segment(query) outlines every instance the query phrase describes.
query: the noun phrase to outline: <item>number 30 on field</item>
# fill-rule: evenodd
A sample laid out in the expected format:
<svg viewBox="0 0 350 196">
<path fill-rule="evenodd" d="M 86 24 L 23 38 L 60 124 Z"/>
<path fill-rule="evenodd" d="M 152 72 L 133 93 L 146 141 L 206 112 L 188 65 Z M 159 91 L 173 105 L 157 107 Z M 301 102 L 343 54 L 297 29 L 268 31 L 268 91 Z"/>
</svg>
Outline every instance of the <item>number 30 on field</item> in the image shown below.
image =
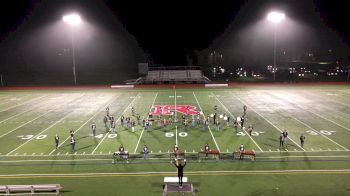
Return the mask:
<svg viewBox="0 0 350 196">
<path fill-rule="evenodd" d="M 165 135 L 165 137 L 174 137 L 175 134 L 172 132 L 166 132 Z M 188 136 L 188 133 L 184 132 L 180 132 L 177 134 L 181 137 L 185 137 Z"/>
<path fill-rule="evenodd" d="M 319 133 L 325 135 L 329 135 L 327 136 L 331 135 L 337 131 L 332 131 L 322 130 L 318 131 L 321 132 Z M 320 134 L 318 133 L 318 132 L 310 130 L 307 130 L 309 131 L 305 131 L 310 135 L 315 135 L 313 136 L 318 135 Z"/>
</svg>

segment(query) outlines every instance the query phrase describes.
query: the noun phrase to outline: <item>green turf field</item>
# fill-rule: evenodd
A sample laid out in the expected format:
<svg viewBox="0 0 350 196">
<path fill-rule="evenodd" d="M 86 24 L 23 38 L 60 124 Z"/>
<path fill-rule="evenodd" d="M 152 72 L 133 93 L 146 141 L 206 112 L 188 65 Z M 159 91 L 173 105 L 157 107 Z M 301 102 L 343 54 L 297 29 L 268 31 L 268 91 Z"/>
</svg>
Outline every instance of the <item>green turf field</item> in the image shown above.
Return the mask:
<svg viewBox="0 0 350 196">
<path fill-rule="evenodd" d="M 350 86 L 313 86 L 275 87 L 261 86 L 218 89 L 142 89 L 120 90 L 112 89 L 68 90 L 18 90 L 0 91 L 0 184 L 60 183 L 64 187 L 62 195 L 162 195 L 161 187 L 164 176 L 175 176 L 176 168 L 170 164 L 170 153 L 176 143 L 189 161 L 184 173 L 194 185 L 198 195 L 350 195 Z M 148 131 L 137 123 L 136 114 L 141 115 L 141 122 L 159 106 L 170 106 L 177 109 L 171 109 L 172 114 L 179 119 L 178 127 L 169 123 L 165 128 L 155 120 Z M 188 105 L 195 108 L 200 117 L 200 123 L 192 124 L 192 115 L 187 115 L 188 123 L 187 131 L 182 123 L 182 111 L 179 107 Z M 198 153 L 206 143 L 213 149 L 220 150 L 221 159 L 198 160 Z M 256 152 L 255 162 L 247 158 L 243 160 L 232 159 L 232 152 L 237 151 L 240 144 L 244 144 L 245 148 Z M 131 155 L 128 163 L 120 161 L 112 165 L 112 154 L 122 144 Z M 106 107 L 110 108 L 110 113 L 116 120 L 116 133 L 111 133 L 109 125 L 105 126 L 103 119 L 106 114 Z M 209 128 L 203 126 L 202 121 L 216 112 L 221 125 L 218 132 L 211 117 Z M 136 121 L 135 132 L 121 125 L 120 119 L 122 115 Z M 243 105 L 247 106 L 244 127 L 233 128 L 234 119 L 243 116 Z M 288 132 L 288 138 L 284 147 L 280 147 L 279 136 L 285 128 Z M 69 129 L 75 130 L 76 151 L 71 150 Z M 141 151 L 146 144 L 150 151 L 149 160 L 144 160 Z M 54 148 L 54 135 L 59 134 L 60 141 L 58 150 Z M 97 134 L 93 137 L 91 127 L 94 121 L 97 126 Z M 306 138 L 303 149 L 299 139 L 302 133 Z M 221 115 L 230 116 L 230 120 L 226 125 Z M 251 136 L 247 133 L 249 124 L 254 126 Z M 132 116 L 131 106 L 135 108 L 135 117 Z M 169 119 L 169 115 L 162 115 L 160 119 Z M 154 120 L 159 118 L 153 114 Z"/>
</svg>

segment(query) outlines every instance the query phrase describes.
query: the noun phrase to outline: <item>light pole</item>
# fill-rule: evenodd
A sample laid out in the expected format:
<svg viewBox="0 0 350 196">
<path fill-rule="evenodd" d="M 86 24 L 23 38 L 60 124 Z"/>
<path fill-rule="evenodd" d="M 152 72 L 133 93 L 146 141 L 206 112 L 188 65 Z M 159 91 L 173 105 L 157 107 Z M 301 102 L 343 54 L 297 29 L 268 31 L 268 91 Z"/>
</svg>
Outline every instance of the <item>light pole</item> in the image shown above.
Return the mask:
<svg viewBox="0 0 350 196">
<path fill-rule="evenodd" d="M 275 82 L 275 75 L 277 70 L 276 67 L 276 48 L 277 42 L 276 44 L 277 30 L 277 24 L 285 18 L 285 14 L 284 13 L 276 12 L 270 12 L 267 17 L 267 18 L 269 21 L 274 23 L 274 58 L 273 75 L 273 79 Z"/>
<path fill-rule="evenodd" d="M 63 21 L 67 23 L 71 26 L 71 36 L 72 50 L 72 54 L 73 70 L 74 82 L 75 86 L 77 84 L 76 79 L 76 75 L 75 60 L 75 56 L 74 39 L 74 30 L 75 26 L 79 25 L 81 23 L 81 19 L 79 15 L 75 14 L 69 14 L 71 15 L 67 15 L 63 16 Z"/>
</svg>

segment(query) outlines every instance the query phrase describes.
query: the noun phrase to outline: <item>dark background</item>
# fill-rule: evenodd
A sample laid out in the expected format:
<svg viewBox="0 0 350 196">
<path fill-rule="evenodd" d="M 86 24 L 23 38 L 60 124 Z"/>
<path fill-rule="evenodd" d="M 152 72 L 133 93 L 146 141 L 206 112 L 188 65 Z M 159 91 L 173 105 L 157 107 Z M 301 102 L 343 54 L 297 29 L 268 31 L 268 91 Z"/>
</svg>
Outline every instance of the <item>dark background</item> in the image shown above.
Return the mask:
<svg viewBox="0 0 350 196">
<path fill-rule="evenodd" d="M 38 84 L 43 82 L 59 84 L 71 84 L 71 57 L 60 50 L 71 48 L 70 42 L 64 34 L 50 36 L 49 26 L 58 22 L 67 11 L 76 10 L 89 24 L 94 33 L 89 37 L 82 31 L 77 45 L 77 74 L 79 83 L 106 83 L 119 82 L 131 77 L 137 77 L 137 62 L 147 62 L 161 64 L 165 66 L 186 65 L 186 56 L 196 59 L 199 52 L 211 47 L 214 40 L 225 35 L 226 30 L 230 24 L 235 23 L 234 29 L 239 29 L 265 15 L 266 10 L 273 5 L 286 11 L 288 16 L 311 26 L 316 25 L 328 28 L 341 39 L 345 46 L 349 48 L 349 32 L 346 21 L 348 12 L 347 1 L 337 1 L 321 0 L 309 1 L 305 0 L 263 1 L 145 1 L 81 0 L 54 0 L 30 1 L 21 0 L 17 1 L 1 1 L 0 36 L 0 71 L 8 83 L 33 84 Z"/>
</svg>

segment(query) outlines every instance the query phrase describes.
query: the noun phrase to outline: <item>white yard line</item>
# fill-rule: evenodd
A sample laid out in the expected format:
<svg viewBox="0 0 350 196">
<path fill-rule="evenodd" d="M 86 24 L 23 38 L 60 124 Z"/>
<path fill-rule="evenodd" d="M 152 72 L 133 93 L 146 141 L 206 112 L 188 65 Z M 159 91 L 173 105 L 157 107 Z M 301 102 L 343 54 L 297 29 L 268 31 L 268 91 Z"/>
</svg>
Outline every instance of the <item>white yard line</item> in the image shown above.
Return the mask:
<svg viewBox="0 0 350 196">
<path fill-rule="evenodd" d="M 309 128 L 313 130 L 323 137 L 327 139 L 337 145 L 345 150 L 349 151 L 350 150 L 336 142 L 323 134 L 318 131 L 307 124 L 303 122 L 291 115 L 287 112 L 289 116 L 296 120 L 297 121 L 303 124 Z"/>
<path fill-rule="evenodd" d="M 216 141 L 209 125 L 208 126 L 209 130 L 215 144 L 219 152 L 221 152 L 219 147 Z M 203 116 L 205 120 L 206 118 L 206 116 L 205 116 L 203 111 L 200 105 L 196 96 L 194 92 L 193 93 L 193 94 L 199 107 L 202 112 L 202 116 Z"/>
<path fill-rule="evenodd" d="M 51 109 L 43 114 L 38 116 L 38 117 L 35 118 L 31 120 L 26 122 L 26 123 L 23 124 L 18 127 L 17 127 L 6 133 L 0 136 L 0 138 L 1 138 L 13 132 L 29 123 L 30 123 L 39 118 L 47 114 L 56 109 L 57 109 L 57 107 L 52 109 Z M 75 101 L 73 100 L 78 99 L 76 98 L 72 100 L 69 101 Z M 79 97 L 79 98 L 83 96 L 83 95 Z M 44 106 L 46 104 L 45 102 Z"/>
<path fill-rule="evenodd" d="M 12 106 L 0 111 L 1 112 L 3 112 L 11 109 L 25 104 L 28 103 L 32 102 L 38 99 L 40 99 L 49 95 L 44 95 L 36 98 L 32 99 L 31 99 L 20 104 Z"/>
<path fill-rule="evenodd" d="M 48 127 L 39 133 L 37 134 L 33 137 L 28 140 L 21 145 L 16 148 L 8 153 L 6 154 L 9 155 L 17 150 L 23 146 L 31 141 L 35 138 L 40 135 L 44 132 L 46 131 L 57 124 L 61 122 L 71 114 L 74 112 L 69 112 L 68 114 L 63 117 L 59 120 L 57 121 L 53 124 Z"/>
<path fill-rule="evenodd" d="M 218 99 L 216 95 L 213 94 L 215 93 L 211 93 L 220 103 L 224 108 L 231 116 L 234 120 L 235 118 L 235 117 L 222 102 Z M 246 134 L 253 142 L 259 149 L 262 153 L 263 151 L 261 148 L 256 142 L 247 132 L 245 129 L 242 129 Z"/>
<path fill-rule="evenodd" d="M 13 101 L 12 99 L 11 101 L 11 97 L 9 101 L 7 101 L 0 103 L 0 105 L 3 105 Z M 29 96 L 29 95 L 29 94 L 22 97 L 18 98 L 21 99 L 22 99 Z"/>
<path fill-rule="evenodd" d="M 20 115 L 29 111 L 35 110 L 37 108 L 32 108 L 27 110 L 26 110 L 22 112 L 9 117 L 8 118 L 1 121 L 0 120 L 0 124 L 15 117 Z"/>
<path fill-rule="evenodd" d="M 332 122 L 334 124 L 347 130 L 350 131 L 350 128 L 348 128 L 342 125 L 337 123 L 332 120 L 329 119 L 325 117 L 310 110 L 308 110 L 303 107 L 299 104 L 293 103 L 303 110 L 311 113 L 330 122 Z M 279 99 L 282 99 L 290 103 L 291 103 L 290 101 L 283 98 L 284 97 L 279 97 Z"/>
<path fill-rule="evenodd" d="M 250 108 L 257 114 L 270 124 L 277 130 L 281 133 L 282 133 L 282 130 L 281 130 L 275 125 L 270 121 L 263 116 L 259 113 L 252 107 L 250 106 L 251 105 L 243 101 L 238 97 L 232 93 L 231 93 L 234 97 L 242 103 L 246 105 Z M 298 144 L 293 140 L 290 138 L 289 138 L 294 144 L 304 151 L 306 150 L 304 149 Z"/>
<path fill-rule="evenodd" d="M 145 129 L 143 128 L 138 140 L 137 144 L 135 148 L 134 153 L 135 154 L 138 148 L 138 146 L 139 144 Z M 152 105 L 150 105 L 153 106 L 158 95 L 158 92 L 157 92 L 154 99 L 152 103 Z M 152 107 L 150 109 L 151 112 Z"/>
<path fill-rule="evenodd" d="M 107 103 L 109 104 L 102 106 L 104 107 L 100 107 L 95 114 L 84 123 L 73 133 L 76 133 L 84 126 L 95 117 L 98 116 L 96 115 L 100 113 L 101 112 L 97 112 L 104 108 L 105 108 L 109 105 L 110 101 L 111 103 L 115 97 L 114 95 L 109 102 Z M 70 137 L 69 135 L 64 141 L 59 144 L 58 148 L 62 146 Z M 55 149 L 53 150 L 48 154 L 50 155 L 57 150 Z M 120 96 L 119 94 L 118 98 Z"/>
<path fill-rule="evenodd" d="M 0 138 L 1 138 L 13 132 L 14 131 L 15 131 L 20 128 L 30 123 L 43 116 L 44 116 L 50 112 L 54 110 L 55 109 L 52 109 L 48 111 L 41 115 L 40 115 L 33 119 L 29 121 L 28 121 L 25 123 L 15 128 L 10 131 L 7 132 L 0 136 Z"/>
<path fill-rule="evenodd" d="M 95 152 L 105 139 L 106 137 L 107 139 L 108 133 L 106 133 L 102 139 L 94 149 L 91 154 L 94 154 Z M 137 98 L 138 98 L 139 93 L 137 93 L 133 100 L 132 100 L 122 113 L 123 115 L 125 112 L 131 105 L 136 99 Z M 119 120 L 120 122 L 121 115 L 119 117 L 115 122 L 116 125 Z"/>
<path fill-rule="evenodd" d="M 43 107 L 41 106 L 48 104 L 46 103 L 42 104 L 38 104 L 38 105 L 34 107 L 29 109 L 22 112 L 9 117 L 10 118 L 5 119 L 1 121 L 0 120 L 0 124 L 15 117 L 27 112 L 32 111 L 38 109 L 38 107 Z"/>
<path fill-rule="evenodd" d="M 177 118 L 177 102 L 176 97 L 177 99 L 176 89 L 175 91 L 175 99 L 174 97 L 175 103 L 175 118 Z M 178 135 L 177 124 L 175 127 L 176 134 L 175 132 L 176 143 L 174 143 L 178 146 L 179 146 L 178 141 Z"/>
</svg>

